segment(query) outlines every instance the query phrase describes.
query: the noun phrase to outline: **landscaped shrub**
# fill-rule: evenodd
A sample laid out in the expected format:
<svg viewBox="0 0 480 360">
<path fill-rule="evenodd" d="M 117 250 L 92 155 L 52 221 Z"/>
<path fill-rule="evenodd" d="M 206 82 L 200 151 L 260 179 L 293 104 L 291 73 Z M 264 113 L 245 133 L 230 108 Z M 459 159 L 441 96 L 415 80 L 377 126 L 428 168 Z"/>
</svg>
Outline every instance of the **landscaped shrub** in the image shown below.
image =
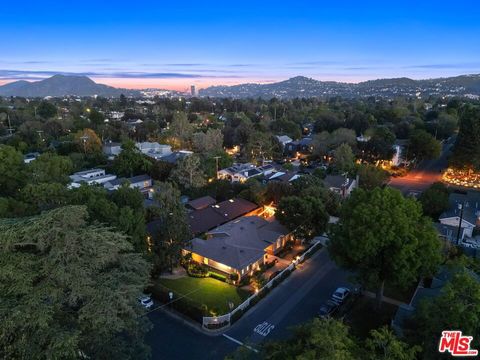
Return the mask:
<svg viewBox="0 0 480 360">
<path fill-rule="evenodd" d="M 238 281 L 239 279 L 239 275 L 236 273 L 231 273 L 230 276 L 230 280 L 234 282 Z"/>
<path fill-rule="evenodd" d="M 187 267 L 187 274 L 192 277 L 203 278 L 203 277 L 207 277 L 209 273 L 207 269 L 203 266 L 199 264 L 195 263 L 190 263 Z"/>
<path fill-rule="evenodd" d="M 227 280 L 226 276 L 213 272 L 210 272 L 208 273 L 210 277 L 221 281 L 226 282 Z"/>
</svg>

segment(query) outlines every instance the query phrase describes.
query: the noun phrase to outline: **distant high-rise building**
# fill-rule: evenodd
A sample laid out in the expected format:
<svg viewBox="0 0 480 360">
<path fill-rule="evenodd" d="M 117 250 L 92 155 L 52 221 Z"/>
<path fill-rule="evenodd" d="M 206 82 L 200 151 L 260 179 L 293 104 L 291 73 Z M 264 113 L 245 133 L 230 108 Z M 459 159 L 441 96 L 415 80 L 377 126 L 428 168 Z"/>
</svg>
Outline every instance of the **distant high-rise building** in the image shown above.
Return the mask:
<svg viewBox="0 0 480 360">
<path fill-rule="evenodd" d="M 195 85 L 191 85 L 191 96 L 196 96 L 197 94 Z"/>
</svg>

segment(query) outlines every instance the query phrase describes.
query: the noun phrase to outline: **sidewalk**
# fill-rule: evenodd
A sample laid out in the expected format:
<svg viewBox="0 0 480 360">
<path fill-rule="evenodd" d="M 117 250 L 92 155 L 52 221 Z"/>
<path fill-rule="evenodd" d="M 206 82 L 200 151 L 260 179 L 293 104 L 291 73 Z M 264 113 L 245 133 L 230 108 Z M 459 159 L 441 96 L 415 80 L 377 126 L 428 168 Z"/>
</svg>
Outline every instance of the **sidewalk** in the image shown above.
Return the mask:
<svg viewBox="0 0 480 360">
<path fill-rule="evenodd" d="M 396 306 L 406 305 L 408 305 L 403 302 L 399 301 L 398 300 L 383 296 L 382 301 Z M 367 297 L 375 299 L 376 298 L 376 294 L 372 292 L 368 291 L 363 291 L 363 294 Z"/>
</svg>

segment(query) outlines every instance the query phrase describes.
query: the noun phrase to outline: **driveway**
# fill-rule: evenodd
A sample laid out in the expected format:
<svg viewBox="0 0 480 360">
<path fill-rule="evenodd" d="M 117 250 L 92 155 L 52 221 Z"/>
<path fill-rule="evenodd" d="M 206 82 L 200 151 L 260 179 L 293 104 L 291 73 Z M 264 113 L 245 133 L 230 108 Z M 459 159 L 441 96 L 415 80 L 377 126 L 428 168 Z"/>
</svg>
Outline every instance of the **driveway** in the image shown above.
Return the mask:
<svg viewBox="0 0 480 360">
<path fill-rule="evenodd" d="M 322 249 L 290 275 L 288 279 L 279 285 L 228 330 L 224 336 L 208 336 L 182 324 L 159 311 L 151 314 L 150 318 L 154 325 L 154 329 L 148 334 L 147 341 L 152 346 L 152 359 L 222 359 L 237 348 L 239 343 L 248 343 L 255 347 L 263 341 L 283 338 L 289 335 L 289 328 L 300 323 L 307 321 L 315 316 L 322 301 L 328 299 L 337 286 L 348 285 L 348 273 L 340 269 L 330 260 L 326 249 Z"/>
</svg>

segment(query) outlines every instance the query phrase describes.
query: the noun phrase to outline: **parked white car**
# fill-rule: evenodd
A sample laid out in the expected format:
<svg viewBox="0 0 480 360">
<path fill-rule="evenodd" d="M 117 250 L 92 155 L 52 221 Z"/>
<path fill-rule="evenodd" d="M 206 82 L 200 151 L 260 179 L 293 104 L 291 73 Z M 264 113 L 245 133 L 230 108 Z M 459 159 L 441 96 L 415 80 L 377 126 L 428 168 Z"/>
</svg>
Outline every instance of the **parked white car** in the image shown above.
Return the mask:
<svg viewBox="0 0 480 360">
<path fill-rule="evenodd" d="M 332 300 L 341 305 L 350 294 L 350 289 L 349 289 L 345 287 L 340 287 L 339 289 L 338 287 L 332 295 Z"/>
<path fill-rule="evenodd" d="M 153 301 L 150 296 L 143 296 L 138 298 L 138 302 L 144 307 L 147 309 L 148 309 L 152 308 L 154 304 Z"/>
</svg>

